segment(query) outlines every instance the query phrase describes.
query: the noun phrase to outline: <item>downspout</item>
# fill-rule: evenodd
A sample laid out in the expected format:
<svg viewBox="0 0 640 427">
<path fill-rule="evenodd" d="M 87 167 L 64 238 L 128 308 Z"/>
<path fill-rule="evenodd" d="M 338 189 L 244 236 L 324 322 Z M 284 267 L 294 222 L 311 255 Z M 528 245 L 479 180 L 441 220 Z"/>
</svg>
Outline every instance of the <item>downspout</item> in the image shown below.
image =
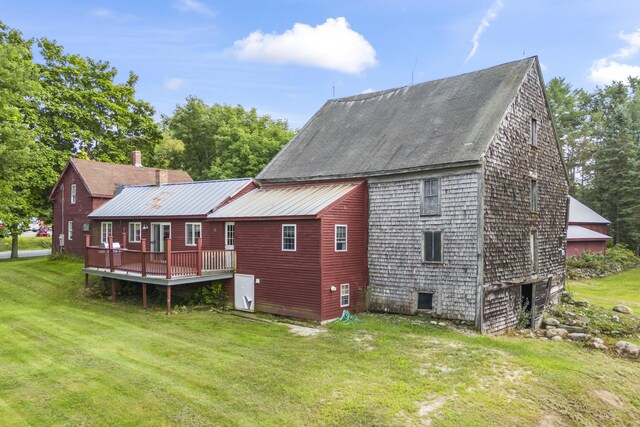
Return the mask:
<svg viewBox="0 0 640 427">
<path fill-rule="evenodd" d="M 477 239 L 477 277 L 476 300 L 476 313 L 475 326 L 481 333 L 485 333 L 483 319 L 484 321 L 484 203 L 484 162 L 482 162 L 479 173 L 478 194 L 478 220 L 477 230 L 478 234 Z"/>
</svg>

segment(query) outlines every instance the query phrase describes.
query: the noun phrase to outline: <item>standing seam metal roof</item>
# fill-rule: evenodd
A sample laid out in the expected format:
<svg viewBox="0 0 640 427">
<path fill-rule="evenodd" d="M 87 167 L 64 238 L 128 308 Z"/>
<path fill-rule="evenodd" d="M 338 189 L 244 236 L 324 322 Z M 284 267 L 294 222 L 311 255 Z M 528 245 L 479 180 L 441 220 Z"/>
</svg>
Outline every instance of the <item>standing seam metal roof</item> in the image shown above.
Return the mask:
<svg viewBox="0 0 640 427">
<path fill-rule="evenodd" d="M 135 186 L 125 187 L 121 193 L 91 213 L 89 217 L 97 218 L 118 217 L 189 216 L 204 216 L 213 210 L 230 197 L 236 194 L 254 180 L 250 178 L 213 181 L 204 181 L 188 183 L 168 184 L 157 186 Z"/>
<path fill-rule="evenodd" d="M 355 183 L 344 184 L 301 186 L 266 188 L 256 189 L 209 215 L 208 218 L 241 218 L 307 216 L 315 216 L 328 206 L 347 194 L 359 185 Z"/>
<path fill-rule="evenodd" d="M 569 225 L 567 232 L 567 240 L 610 240 L 613 239 L 609 236 L 586 228 L 581 226 L 575 225 Z"/>
<path fill-rule="evenodd" d="M 605 218 L 600 215 L 576 199 L 570 196 L 569 215 L 569 223 L 588 223 L 609 224 L 610 222 Z"/>
</svg>

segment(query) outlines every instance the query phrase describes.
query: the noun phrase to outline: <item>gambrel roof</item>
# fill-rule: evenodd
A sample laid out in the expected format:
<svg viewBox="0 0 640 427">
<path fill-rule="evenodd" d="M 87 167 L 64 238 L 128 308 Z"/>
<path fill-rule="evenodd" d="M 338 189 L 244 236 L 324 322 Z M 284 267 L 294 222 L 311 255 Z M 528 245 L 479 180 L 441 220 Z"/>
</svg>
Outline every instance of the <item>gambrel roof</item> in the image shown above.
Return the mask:
<svg viewBox="0 0 640 427">
<path fill-rule="evenodd" d="M 537 56 L 457 76 L 388 90 L 329 100 L 265 168 L 256 179 L 268 182 L 373 176 L 422 170 L 440 166 L 453 166 L 479 162 L 529 70 L 538 65 Z"/>
</svg>

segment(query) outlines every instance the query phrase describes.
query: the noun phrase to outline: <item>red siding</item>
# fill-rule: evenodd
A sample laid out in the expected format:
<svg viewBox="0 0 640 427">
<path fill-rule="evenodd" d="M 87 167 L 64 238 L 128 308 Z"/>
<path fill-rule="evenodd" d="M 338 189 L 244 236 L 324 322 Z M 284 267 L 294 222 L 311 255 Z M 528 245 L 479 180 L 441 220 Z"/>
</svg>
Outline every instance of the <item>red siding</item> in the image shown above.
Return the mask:
<svg viewBox="0 0 640 427">
<path fill-rule="evenodd" d="M 338 319 L 345 308 L 353 312 L 365 311 L 365 294 L 367 279 L 367 206 L 366 195 L 367 187 L 363 184 L 322 214 L 322 320 Z M 342 225 L 347 225 L 347 252 L 335 252 L 335 224 Z M 350 284 L 350 304 L 345 307 L 340 307 L 340 284 Z M 332 292 L 330 287 L 335 285 L 336 291 Z"/>
<path fill-rule="evenodd" d="M 261 282 L 255 285 L 255 309 L 258 311 L 321 321 L 320 289 L 321 285 L 320 258 L 320 220 L 275 221 L 264 220 L 262 221 L 235 221 L 235 248 L 237 252 L 237 273 L 252 275 Z M 297 224 L 296 252 L 281 251 L 282 224 Z"/>
<path fill-rule="evenodd" d="M 606 241 L 603 240 L 599 241 L 567 241 L 567 256 L 570 257 L 575 256 L 579 256 L 583 252 L 600 253 L 604 254 L 606 250 Z"/>
</svg>

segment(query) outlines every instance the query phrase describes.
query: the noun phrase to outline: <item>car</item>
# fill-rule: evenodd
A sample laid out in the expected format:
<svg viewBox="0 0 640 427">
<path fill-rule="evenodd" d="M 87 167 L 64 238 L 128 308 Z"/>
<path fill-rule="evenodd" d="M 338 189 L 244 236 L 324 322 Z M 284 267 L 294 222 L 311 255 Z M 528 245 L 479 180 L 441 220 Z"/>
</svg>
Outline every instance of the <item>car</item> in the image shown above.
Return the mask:
<svg viewBox="0 0 640 427">
<path fill-rule="evenodd" d="M 50 236 L 47 230 L 45 229 L 41 229 L 36 232 L 36 237 L 48 237 Z"/>
<path fill-rule="evenodd" d="M 31 218 L 29 225 L 29 229 L 34 232 L 36 232 L 40 229 L 41 223 L 41 222 L 39 219 L 35 218 Z"/>
</svg>

